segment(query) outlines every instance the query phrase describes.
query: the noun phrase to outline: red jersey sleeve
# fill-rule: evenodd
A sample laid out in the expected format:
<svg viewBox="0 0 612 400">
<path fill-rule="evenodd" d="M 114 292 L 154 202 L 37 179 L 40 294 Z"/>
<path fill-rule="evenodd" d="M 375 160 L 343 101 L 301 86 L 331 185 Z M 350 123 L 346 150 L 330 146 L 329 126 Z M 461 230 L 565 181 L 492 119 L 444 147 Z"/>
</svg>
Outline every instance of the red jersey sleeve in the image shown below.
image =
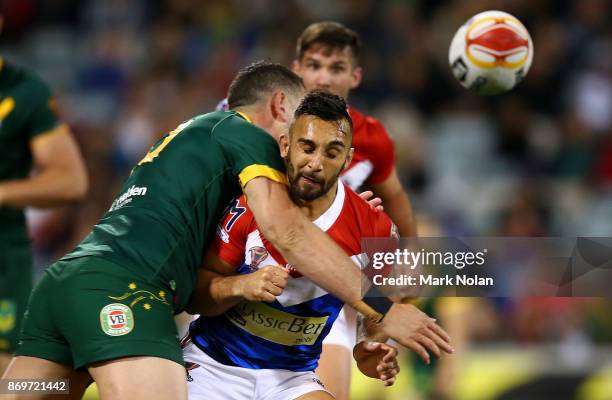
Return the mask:
<svg viewBox="0 0 612 400">
<path fill-rule="evenodd" d="M 388 215 L 383 212 L 377 211 L 371 212 L 371 225 L 373 230 L 372 235 L 373 237 L 384 238 L 390 238 L 386 240 L 375 250 L 385 252 L 393 252 L 397 249 L 399 242 L 399 237 L 397 233 L 397 229 Z M 385 265 L 381 270 L 373 269 L 370 264 L 365 271 L 366 275 L 371 278 L 377 274 L 384 276 L 388 276 L 391 272 L 393 267 L 392 265 Z"/>
<path fill-rule="evenodd" d="M 372 237 L 376 237 L 387 238 L 391 237 L 394 229 L 394 225 L 392 221 L 389 216 L 385 213 L 381 211 L 371 210 L 370 213 L 370 226 L 373 228 L 371 233 Z"/>
<path fill-rule="evenodd" d="M 248 235 L 253 228 L 254 220 L 253 215 L 247 205 L 245 196 L 241 196 L 232 202 L 218 226 L 213 246 L 215 254 L 222 260 L 233 266 L 238 266 L 244 263 L 246 242 Z"/>
<path fill-rule="evenodd" d="M 371 117 L 366 117 L 369 132 L 367 137 L 371 138 L 370 145 L 368 146 L 369 158 L 373 165 L 373 170 L 366 182 L 370 184 L 377 184 L 385 181 L 390 175 L 394 167 L 395 159 L 395 153 L 394 144 L 383 125 L 377 120 Z"/>
</svg>

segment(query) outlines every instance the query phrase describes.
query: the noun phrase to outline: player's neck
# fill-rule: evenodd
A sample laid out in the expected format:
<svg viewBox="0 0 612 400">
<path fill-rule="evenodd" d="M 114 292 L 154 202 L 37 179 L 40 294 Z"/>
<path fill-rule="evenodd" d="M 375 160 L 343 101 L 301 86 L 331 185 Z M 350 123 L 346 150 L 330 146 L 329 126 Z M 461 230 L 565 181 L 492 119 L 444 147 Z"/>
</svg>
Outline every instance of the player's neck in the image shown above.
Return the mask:
<svg viewBox="0 0 612 400">
<path fill-rule="evenodd" d="M 327 193 L 320 197 L 312 201 L 308 202 L 303 202 L 299 201 L 298 205 L 300 209 L 309 219 L 313 221 L 320 217 L 324 213 L 330 208 L 336 197 L 338 188 L 338 180 L 330 189 Z"/>
<path fill-rule="evenodd" d="M 246 107 L 237 107 L 231 110 L 240 113 L 248 118 L 249 122 L 262 129 L 272 136 L 276 140 L 278 140 L 278 135 L 273 128 L 272 122 L 268 115 L 267 116 L 260 106 L 250 106 Z"/>
</svg>

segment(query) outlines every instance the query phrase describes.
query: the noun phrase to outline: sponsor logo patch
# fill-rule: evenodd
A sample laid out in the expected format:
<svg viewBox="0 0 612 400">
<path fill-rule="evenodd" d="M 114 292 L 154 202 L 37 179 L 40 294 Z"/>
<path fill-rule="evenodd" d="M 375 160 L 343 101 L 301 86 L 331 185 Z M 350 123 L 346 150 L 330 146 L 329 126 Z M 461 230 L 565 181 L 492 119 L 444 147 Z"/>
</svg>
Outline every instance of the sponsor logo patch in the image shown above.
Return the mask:
<svg viewBox="0 0 612 400">
<path fill-rule="evenodd" d="M 125 335 L 131 332 L 134 326 L 134 319 L 132 310 L 126 305 L 118 303 L 112 303 L 114 304 L 109 304 L 103 307 L 100 313 L 100 319 L 101 327 L 105 334 L 112 336 L 120 336 Z"/>
<path fill-rule="evenodd" d="M 224 314 L 233 324 L 254 335 L 275 343 L 291 346 L 302 345 L 311 345 L 315 343 L 324 328 L 329 316 L 317 317 L 309 317 L 296 315 L 275 309 L 260 302 L 242 302 Z"/>
<path fill-rule="evenodd" d="M 131 203 L 134 198 L 140 196 L 145 196 L 147 192 L 147 187 L 138 187 L 133 185 L 122 194 L 114 200 L 108 212 L 119 209 L 128 204 Z"/>
</svg>

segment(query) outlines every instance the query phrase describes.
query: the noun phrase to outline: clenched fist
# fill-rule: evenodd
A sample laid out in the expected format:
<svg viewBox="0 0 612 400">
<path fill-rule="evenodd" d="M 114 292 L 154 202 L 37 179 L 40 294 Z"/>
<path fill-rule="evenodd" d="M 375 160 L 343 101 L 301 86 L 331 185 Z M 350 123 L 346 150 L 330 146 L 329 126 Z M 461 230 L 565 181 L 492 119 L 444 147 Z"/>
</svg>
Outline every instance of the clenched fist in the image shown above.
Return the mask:
<svg viewBox="0 0 612 400">
<path fill-rule="evenodd" d="M 236 294 L 249 301 L 262 301 L 271 303 L 275 301 L 276 296 L 280 295 L 286 286 L 290 274 L 283 267 L 267 265 L 252 273 L 241 276 L 241 278 L 235 285 Z"/>
</svg>

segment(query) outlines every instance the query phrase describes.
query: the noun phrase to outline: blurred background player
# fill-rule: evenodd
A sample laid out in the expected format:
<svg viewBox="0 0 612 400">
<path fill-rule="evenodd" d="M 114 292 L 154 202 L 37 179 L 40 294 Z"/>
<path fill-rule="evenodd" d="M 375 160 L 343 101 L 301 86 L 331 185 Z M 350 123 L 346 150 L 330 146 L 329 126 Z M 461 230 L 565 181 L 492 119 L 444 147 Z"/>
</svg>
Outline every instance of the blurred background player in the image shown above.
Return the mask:
<svg viewBox="0 0 612 400">
<path fill-rule="evenodd" d="M 354 132 L 353 145 L 355 153 L 347 169 L 342 172 L 341 180 L 354 190 L 365 188 L 371 189 L 375 195 L 382 199 L 385 210 L 398 227 L 400 235 L 405 237 L 417 235 L 413 212 L 408 196 L 403 188 L 394 165 L 395 157 L 394 145 L 383 125 L 373 117 L 364 114 L 351 105 L 348 110 L 353 122 Z M 337 22 L 318 22 L 308 26 L 297 40 L 295 60 L 292 65 L 293 70 L 301 77 L 307 90 L 324 90 L 342 97 L 347 101 L 351 90 L 357 88 L 361 82 L 363 71 L 359 63 L 361 48 L 361 40 L 356 32 Z M 323 381 L 339 399 L 347 399 L 350 385 L 351 363 L 351 352 L 355 342 L 356 313 L 347 306 L 324 343 L 324 350 L 317 372 Z"/>
<path fill-rule="evenodd" d="M 85 195 L 88 185 L 87 174 L 77 145 L 67 125 L 60 121 L 57 111 L 57 103 L 47 85 L 31 72 L 0 57 L 0 144 L 0 233 L 0 377 L 7 366 L 17 343 L 23 315 L 32 286 L 33 275 L 31 250 L 24 212 L 25 207 L 55 207 L 82 199 Z M 0 17 L 0 29 L 3 22 Z"/>
</svg>

